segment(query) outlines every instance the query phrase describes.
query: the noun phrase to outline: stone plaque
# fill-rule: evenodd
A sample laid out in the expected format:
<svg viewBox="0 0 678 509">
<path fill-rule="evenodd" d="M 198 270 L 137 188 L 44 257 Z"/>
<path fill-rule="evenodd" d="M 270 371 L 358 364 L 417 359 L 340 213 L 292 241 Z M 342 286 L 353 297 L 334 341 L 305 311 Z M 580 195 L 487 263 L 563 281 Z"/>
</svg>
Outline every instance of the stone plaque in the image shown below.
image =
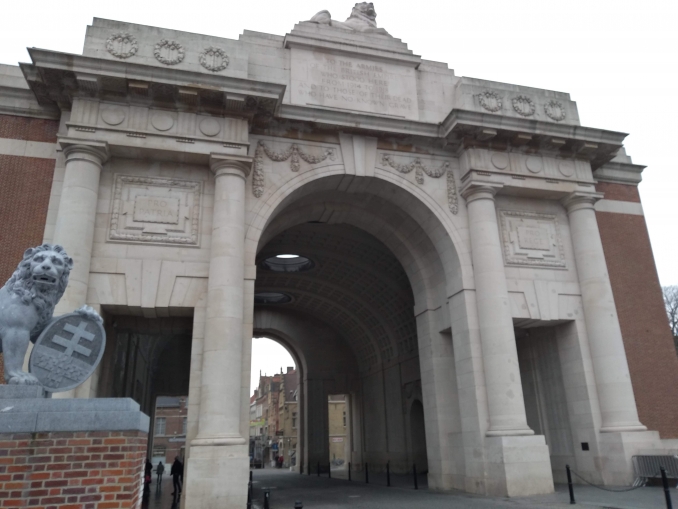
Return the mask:
<svg viewBox="0 0 678 509">
<path fill-rule="evenodd" d="M 43 331 L 38 338 L 31 353 L 29 364 L 29 370 L 40 382 L 46 391 L 53 392 L 67 391 L 76 387 L 89 378 L 100 362 L 105 348 L 105 333 L 101 323 L 79 313 L 70 313 L 59 317 L 47 327 Z"/>
<path fill-rule="evenodd" d="M 291 104 L 325 108 L 344 111 L 369 113 L 416 120 L 419 120 L 415 69 L 407 66 L 355 58 L 348 56 L 319 53 L 293 47 L 292 51 L 291 88 Z"/>
<path fill-rule="evenodd" d="M 527 265 L 560 268 L 566 267 L 563 247 L 558 225 L 557 217 L 553 215 L 518 211 L 499 211 L 503 239 L 505 263 L 509 265 Z"/>
<path fill-rule="evenodd" d="M 527 250 L 537 250 L 548 251 L 551 246 L 551 236 L 549 230 L 543 227 L 519 226 L 516 230 L 519 248 Z"/>
<path fill-rule="evenodd" d="M 133 176 L 127 175 L 116 175 L 109 233 L 109 241 L 118 241 L 199 246 L 199 229 L 201 210 L 202 183 L 198 181 L 190 181 L 177 179 Z"/>
<path fill-rule="evenodd" d="M 136 222 L 149 222 L 169 224 L 178 224 L 179 220 L 179 214 L 180 202 L 178 198 L 168 197 L 140 196 L 135 197 L 133 220 Z"/>
</svg>

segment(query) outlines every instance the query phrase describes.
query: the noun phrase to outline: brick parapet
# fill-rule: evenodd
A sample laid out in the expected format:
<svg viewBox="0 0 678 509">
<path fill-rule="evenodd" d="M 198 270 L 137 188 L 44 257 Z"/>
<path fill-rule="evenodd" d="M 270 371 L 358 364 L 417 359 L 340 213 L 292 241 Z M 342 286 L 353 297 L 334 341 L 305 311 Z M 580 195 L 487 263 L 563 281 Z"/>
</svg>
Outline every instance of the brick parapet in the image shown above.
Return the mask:
<svg viewBox="0 0 678 509">
<path fill-rule="evenodd" d="M 596 191 L 604 193 L 604 198 L 608 200 L 626 201 L 630 202 L 639 203 L 641 202 L 640 196 L 636 185 L 629 185 L 616 183 L 602 182 L 598 182 L 596 185 Z"/>
<path fill-rule="evenodd" d="M 59 121 L 55 120 L 9 115 L 0 114 L 0 138 L 4 138 L 29 141 L 46 142 L 56 142 L 59 125 Z"/>
<path fill-rule="evenodd" d="M 147 434 L 139 431 L 95 431 L 91 432 L 0 433 L 0 508 L 61 509 L 110 509 L 137 508 L 142 495 L 144 466 L 146 454 Z"/>
</svg>

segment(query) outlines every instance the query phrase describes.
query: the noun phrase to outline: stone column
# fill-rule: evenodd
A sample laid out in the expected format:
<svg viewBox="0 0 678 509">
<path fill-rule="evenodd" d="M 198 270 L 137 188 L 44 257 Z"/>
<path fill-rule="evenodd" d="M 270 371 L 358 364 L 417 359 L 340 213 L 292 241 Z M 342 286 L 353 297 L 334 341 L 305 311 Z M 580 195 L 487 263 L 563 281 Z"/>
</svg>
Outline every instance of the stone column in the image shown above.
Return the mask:
<svg viewBox="0 0 678 509">
<path fill-rule="evenodd" d="M 86 303 L 86 299 L 97 208 L 100 174 L 107 157 L 107 146 L 102 143 L 83 144 L 66 142 L 62 140 L 61 144 L 65 158 L 65 171 L 54 235 L 53 242 L 62 245 L 75 263 L 70 274 L 68 286 L 55 311 L 55 315 L 72 312 Z"/>
<path fill-rule="evenodd" d="M 514 331 L 510 308 L 495 206 L 494 196 L 498 188 L 494 185 L 470 183 L 462 193 L 467 203 L 480 333 L 489 416 L 489 427 L 486 436 L 532 435 L 533 431 L 527 425 Z"/>
<path fill-rule="evenodd" d="M 87 293 L 99 189 L 100 174 L 108 155 L 107 144 L 95 142 L 85 144 L 81 141 L 59 140 L 65 157 L 65 169 L 64 178 L 53 240 L 54 244 L 62 245 L 73 260 L 74 264 L 69 277 L 69 283 L 65 292 L 55 309 L 54 316 L 72 312 L 86 304 Z M 78 387 L 72 390 L 53 394 L 55 398 L 89 398 L 91 378 Z"/>
<path fill-rule="evenodd" d="M 203 348 L 198 433 L 190 445 L 191 455 L 188 462 L 186 496 L 194 508 L 219 507 L 227 509 L 239 508 L 245 506 L 248 469 L 248 455 L 247 438 L 241 435 L 241 385 L 243 340 L 244 284 L 245 192 L 245 180 L 250 170 L 251 158 L 228 155 L 212 154 L 210 158 L 210 168 L 215 175 L 214 203 L 206 315 Z"/>
<path fill-rule="evenodd" d="M 603 195 L 592 193 L 573 193 L 563 201 L 569 216 L 570 230 L 582 297 L 586 329 L 589 342 L 602 420 L 600 432 L 635 431 L 643 431 L 647 428 L 640 423 L 635 400 L 620 327 L 594 208 L 594 204 Z"/>
</svg>

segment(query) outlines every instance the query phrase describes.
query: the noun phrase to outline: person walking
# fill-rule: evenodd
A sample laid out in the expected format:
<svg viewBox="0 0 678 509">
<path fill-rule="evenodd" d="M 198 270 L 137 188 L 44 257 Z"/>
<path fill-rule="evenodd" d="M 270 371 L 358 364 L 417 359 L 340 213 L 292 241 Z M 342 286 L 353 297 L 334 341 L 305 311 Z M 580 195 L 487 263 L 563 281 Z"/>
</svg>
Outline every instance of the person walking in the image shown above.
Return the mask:
<svg viewBox="0 0 678 509">
<path fill-rule="evenodd" d="M 157 467 L 156 466 L 157 480 L 157 484 L 156 491 L 161 491 L 162 485 L 162 478 L 164 471 L 164 466 L 160 460 Z"/>
<path fill-rule="evenodd" d="M 183 464 L 177 455 L 172 465 L 170 473 L 173 479 L 173 485 L 174 491 L 172 495 L 176 494 L 180 495 L 182 491 L 183 471 Z"/>
</svg>

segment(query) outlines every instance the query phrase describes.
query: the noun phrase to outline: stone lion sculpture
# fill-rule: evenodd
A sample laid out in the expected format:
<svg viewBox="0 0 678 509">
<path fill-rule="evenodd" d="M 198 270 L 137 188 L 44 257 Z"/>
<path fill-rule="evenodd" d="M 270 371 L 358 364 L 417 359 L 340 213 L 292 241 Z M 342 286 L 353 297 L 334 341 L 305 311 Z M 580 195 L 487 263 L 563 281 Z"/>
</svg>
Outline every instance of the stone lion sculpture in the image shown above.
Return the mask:
<svg viewBox="0 0 678 509">
<path fill-rule="evenodd" d="M 7 282 L 0 290 L 0 350 L 4 358 L 4 376 L 7 384 L 40 384 L 36 377 L 22 370 L 23 363 L 30 341 L 35 342 L 41 333 L 52 321 L 54 309 L 67 287 L 70 272 L 74 262 L 60 245 L 43 244 L 26 250 L 17 268 Z M 101 322 L 101 318 L 95 310 L 86 305 L 76 311 L 82 315 Z"/>
<path fill-rule="evenodd" d="M 376 19 L 376 13 L 373 3 L 363 2 L 356 3 L 349 18 L 344 22 L 337 21 L 332 19 L 329 11 L 323 10 L 317 13 L 310 21 L 314 23 L 327 25 L 338 28 L 360 32 L 365 32 L 378 33 L 388 35 L 385 29 L 377 28 Z"/>
</svg>

